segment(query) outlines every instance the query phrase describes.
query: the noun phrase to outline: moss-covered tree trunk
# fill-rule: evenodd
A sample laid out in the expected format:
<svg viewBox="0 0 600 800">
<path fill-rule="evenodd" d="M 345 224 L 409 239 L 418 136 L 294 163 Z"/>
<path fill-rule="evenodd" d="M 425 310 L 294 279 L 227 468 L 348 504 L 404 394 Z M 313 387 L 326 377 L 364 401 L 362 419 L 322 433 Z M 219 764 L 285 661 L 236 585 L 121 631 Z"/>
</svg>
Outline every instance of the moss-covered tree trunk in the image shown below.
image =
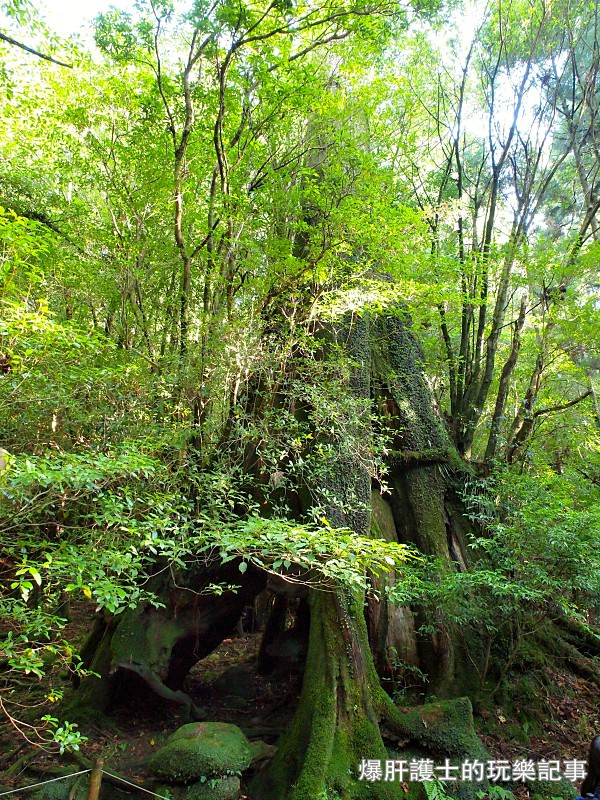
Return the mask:
<svg viewBox="0 0 600 800">
<path fill-rule="evenodd" d="M 372 601 L 368 603 L 369 641 L 363 597 L 313 592 L 311 598 L 311 627 L 304 682 L 297 712 L 270 767 L 254 781 L 255 797 L 265 800 L 343 799 L 407 797 L 400 780 L 367 782 L 359 779 L 359 765 L 363 759 L 390 760 L 382 734 L 398 737 L 426 756 L 482 756 L 483 750 L 473 730 L 469 700 L 423 707 L 416 713 L 396 708 L 381 686 L 375 665 L 385 662 L 387 649 L 397 646 L 426 672 L 436 695 L 452 696 L 456 679 L 458 650 L 451 631 L 436 623 L 434 634 L 417 638 L 415 617 L 409 609 L 396 609 L 382 597 L 375 615 Z M 451 469 L 463 469 L 433 405 L 421 367 L 421 354 L 401 312 L 373 320 L 357 319 L 330 334 L 334 345 L 342 345 L 354 368 L 346 389 L 355 399 L 373 402 L 393 430 L 394 448 L 390 465 L 388 493 L 385 498 L 373 489 L 363 450 L 372 438 L 367 414 L 355 422 L 354 447 L 343 446 L 333 455 L 330 471 L 320 476 L 322 504 L 333 525 L 354 530 L 360 536 L 377 536 L 417 546 L 422 552 L 438 557 L 441 570 L 459 569 L 457 553 L 462 547 L 450 521 L 444 500 Z M 409 797 L 425 797 L 422 785 L 412 784 Z M 312 496 L 319 495 L 319 487 L 312 487 Z"/>
<path fill-rule="evenodd" d="M 315 590 L 311 596 L 311 624 L 308 655 L 299 707 L 289 731 L 285 736 L 269 769 L 254 782 L 253 795 L 267 800 L 299 800 L 335 797 L 352 798 L 399 798 L 406 797 L 399 783 L 360 781 L 358 768 L 363 759 L 378 759 L 384 761 L 388 758 L 379 727 L 382 716 L 382 708 L 389 703 L 381 690 L 368 644 L 361 601 Z"/>
<path fill-rule="evenodd" d="M 355 800 L 399 798 L 421 800 L 427 796 L 421 783 L 410 781 L 407 765 L 412 758 L 434 758 L 439 764 L 447 757 L 457 763 L 465 758 L 485 759 L 486 753 L 474 731 L 471 705 L 467 698 L 438 702 L 413 708 L 397 708 L 381 686 L 368 643 L 362 601 L 359 597 L 348 598 L 323 592 L 313 592 L 311 600 L 311 628 L 307 662 L 299 705 L 291 725 L 280 741 L 276 755 L 268 769 L 257 777 L 251 787 L 252 797 L 261 800 Z M 381 761 L 382 780 L 370 782 L 361 778 L 362 760 Z M 406 770 L 402 780 L 395 774 L 386 780 L 386 762 L 404 760 Z M 461 785 L 454 788 L 461 798 L 474 798 L 477 787 Z"/>
<path fill-rule="evenodd" d="M 465 466 L 455 450 L 445 426 L 433 403 L 431 393 L 424 374 L 422 353 L 411 330 L 409 318 L 399 308 L 395 314 L 380 315 L 368 321 L 362 334 L 368 344 L 362 347 L 363 358 L 369 358 L 363 369 L 369 371 L 369 392 L 372 403 L 388 426 L 392 436 L 392 450 L 388 457 L 387 487 L 373 484 L 371 498 L 371 535 L 414 546 L 418 551 L 437 560 L 440 579 L 444 572 L 466 568 L 466 558 L 462 520 L 456 520 L 456 508 L 447 501 L 452 486 L 464 478 Z M 441 612 L 433 610 L 431 618 L 386 603 L 383 585 L 379 585 L 384 609 L 374 614 L 370 603 L 369 633 L 377 665 L 385 664 L 390 651 L 406 659 L 428 676 L 427 689 L 430 694 L 440 697 L 450 697 L 469 688 L 472 665 L 466 665 L 461 637 L 445 624 Z M 420 635 L 419 627 L 433 632 Z M 401 576 L 392 576 L 392 580 L 401 580 Z"/>
<path fill-rule="evenodd" d="M 166 701 L 184 707 L 190 717 L 203 718 L 205 714 L 182 689 L 184 679 L 193 665 L 214 650 L 231 631 L 240 617 L 245 605 L 250 604 L 265 585 L 267 576 L 256 570 L 250 570 L 242 577 L 235 561 L 223 566 L 194 565 L 183 574 L 162 568 L 147 586 L 155 595 L 161 606 L 145 603 L 118 616 L 99 617 L 82 653 L 84 664 L 93 674 L 86 676 L 69 702 L 68 712 L 85 716 L 86 710 L 103 713 L 111 710 L 111 705 L 122 695 L 142 697 L 149 690 Z M 219 594 L 211 591 L 211 583 L 237 584 L 237 591 L 226 590 Z"/>
</svg>

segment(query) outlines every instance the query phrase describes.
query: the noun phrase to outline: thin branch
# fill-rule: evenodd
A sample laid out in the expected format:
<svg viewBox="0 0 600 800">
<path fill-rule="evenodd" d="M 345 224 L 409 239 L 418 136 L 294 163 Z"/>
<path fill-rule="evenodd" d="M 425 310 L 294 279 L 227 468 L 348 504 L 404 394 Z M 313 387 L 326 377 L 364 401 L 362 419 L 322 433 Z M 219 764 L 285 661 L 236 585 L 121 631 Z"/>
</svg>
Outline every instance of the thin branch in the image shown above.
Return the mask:
<svg viewBox="0 0 600 800">
<path fill-rule="evenodd" d="M 72 68 L 72 65 L 58 60 L 51 56 L 47 55 L 16 40 L 1 32 L 0 33 L 0 40 L 4 41 L 36 56 L 40 58 L 64 67 Z"/>
<path fill-rule="evenodd" d="M 536 418 L 548 414 L 568 409 L 582 401 L 592 394 L 592 390 L 589 389 L 573 400 L 553 406 L 540 409 L 534 412 L 533 417 Z"/>
</svg>

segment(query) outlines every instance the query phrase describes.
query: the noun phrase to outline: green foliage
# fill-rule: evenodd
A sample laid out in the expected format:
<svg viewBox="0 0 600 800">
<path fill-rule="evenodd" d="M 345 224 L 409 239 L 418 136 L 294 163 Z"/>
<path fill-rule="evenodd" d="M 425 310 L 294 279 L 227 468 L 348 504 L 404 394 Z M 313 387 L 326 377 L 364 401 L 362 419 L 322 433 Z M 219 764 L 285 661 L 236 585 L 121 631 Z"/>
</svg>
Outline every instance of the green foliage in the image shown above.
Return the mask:
<svg viewBox="0 0 600 800">
<path fill-rule="evenodd" d="M 438 778 L 434 778 L 431 780 L 425 781 L 423 784 L 424 789 L 428 800 L 444 800 L 450 796 L 446 791 L 444 784 Z"/>
<path fill-rule="evenodd" d="M 367 571 L 375 576 L 399 566 L 413 556 L 406 546 L 381 540 L 362 539 L 353 532 L 331 527 L 325 518 L 321 520 L 321 526 L 293 524 L 283 519 L 269 519 L 251 517 L 230 528 L 222 528 L 214 532 L 207 531 L 189 544 L 191 549 L 194 545 L 197 553 L 207 553 L 208 560 L 217 552 L 222 564 L 241 556 L 240 572 L 244 573 L 250 564 L 283 576 L 285 580 L 332 591 L 343 589 L 354 590 L 366 590 L 369 586 Z"/>
<path fill-rule="evenodd" d="M 44 715 L 41 720 L 48 724 L 53 741 L 58 745 L 60 755 L 67 751 L 78 751 L 81 744 L 87 741 L 87 737 L 83 736 L 80 732 L 76 730 L 78 726 L 74 723 L 64 722 L 60 723 L 58 719 L 49 715 Z"/>
<path fill-rule="evenodd" d="M 412 555 L 405 546 L 357 537 L 353 532 L 334 528 L 316 507 L 311 510 L 319 523 L 298 523 L 281 516 L 261 517 L 252 493 L 259 488 L 258 480 L 229 458 L 215 459 L 211 469 L 182 464 L 159 430 L 136 440 L 118 439 L 119 426 L 100 437 L 93 433 L 96 419 L 90 414 L 70 451 L 44 449 L 44 455 L 12 452 L 0 477 L 0 540 L 4 560 L 13 577 L 0 601 L 0 611 L 11 627 L 3 645 L 12 671 L 43 678 L 58 661 L 72 671 L 82 672 L 71 645 L 60 636 L 64 621 L 59 610 L 71 596 L 114 614 L 143 602 L 157 602 L 143 587 L 157 557 L 181 569 L 199 561 L 211 564 L 239 560 L 240 577 L 250 564 L 288 580 L 331 591 L 368 590 L 367 572 L 373 575 L 396 568 Z M 295 424 L 293 415 L 273 409 L 260 418 L 237 415 L 231 445 L 240 444 L 240 452 L 257 440 L 264 469 L 275 469 L 285 461 L 288 475 L 323 474 L 332 469 L 335 449 L 318 441 L 324 436 L 338 438 L 344 447 L 356 447 L 356 426 L 366 410 L 344 401 L 339 375 L 328 394 L 292 384 L 310 408 L 307 425 Z M 15 374 L 27 367 L 39 382 L 54 380 L 43 357 L 35 358 L 35 352 L 51 353 L 63 348 L 64 355 L 55 370 L 67 369 L 73 349 L 94 362 L 113 351 L 102 337 L 85 337 L 73 326 L 56 324 L 45 314 L 32 314 L 17 306 L 5 327 Z M 138 397 L 107 394 L 105 415 L 135 414 Z M 123 374 L 120 369 L 106 372 L 107 387 Z M 234 587 L 214 583 L 205 590 L 217 594 Z M 318 376 L 334 365 L 314 365 Z M 282 487 L 279 482 L 265 485 L 275 491 Z M 24 347 L 22 337 L 37 344 Z M 184 484 L 193 485 L 195 500 Z M 73 399 L 65 407 L 73 414 Z M 59 431 L 50 430 L 53 440 Z"/>
<path fill-rule="evenodd" d="M 600 589 L 600 564 L 599 557 L 600 531 L 600 505 L 597 491 L 593 485 L 581 480 L 578 474 L 559 475 L 547 468 L 534 473 L 519 473 L 513 470 L 498 473 L 483 485 L 475 483 L 464 499 L 472 518 L 485 526 L 485 535 L 473 538 L 472 545 L 477 551 L 486 553 L 492 563 L 506 575 L 510 575 L 526 589 L 531 591 L 545 602 L 560 605 L 566 612 L 577 612 L 576 598 L 587 608 Z"/>
<path fill-rule="evenodd" d="M 515 797 L 513 793 L 501 786 L 493 785 L 484 790 L 478 791 L 476 797 L 480 800 L 514 800 Z"/>
<path fill-rule="evenodd" d="M 50 237 L 40 224 L 21 217 L 12 210 L 0 207 L 0 298 L 7 298 L 21 294 L 25 294 L 42 280 L 43 275 L 41 265 L 50 248 Z"/>
<path fill-rule="evenodd" d="M 416 687 L 420 688 L 428 682 L 428 676 L 416 665 L 399 658 L 396 648 L 388 648 L 388 656 L 392 669 L 392 677 L 390 685 L 387 689 L 393 699 L 395 704 L 402 705 L 409 703 L 411 695 L 411 690 Z"/>
<path fill-rule="evenodd" d="M 438 622 L 421 626 L 421 632 L 434 633 L 440 621 L 475 633 L 464 643 L 472 650 L 471 657 L 477 662 L 482 686 L 492 665 L 490 658 L 497 655 L 501 677 L 509 666 L 522 637 L 559 611 L 586 622 L 591 609 L 597 608 L 600 574 L 600 506 L 597 491 L 588 483 L 580 481 L 576 475 L 558 475 L 547 469 L 534 474 L 502 469 L 486 480 L 472 479 L 462 497 L 468 512 L 479 533 L 468 536 L 471 555 L 470 568 L 465 571 L 447 571 L 439 561 L 427 558 L 408 567 L 404 580 L 387 589 L 391 602 L 421 606 L 430 621 L 438 617 Z"/>
</svg>

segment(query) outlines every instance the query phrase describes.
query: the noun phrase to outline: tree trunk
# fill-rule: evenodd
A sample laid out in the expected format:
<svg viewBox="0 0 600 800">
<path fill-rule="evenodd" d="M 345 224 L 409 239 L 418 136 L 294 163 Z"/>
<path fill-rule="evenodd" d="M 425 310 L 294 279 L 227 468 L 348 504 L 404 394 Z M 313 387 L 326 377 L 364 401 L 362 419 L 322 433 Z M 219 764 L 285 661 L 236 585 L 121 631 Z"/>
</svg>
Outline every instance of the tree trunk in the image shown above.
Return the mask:
<svg viewBox="0 0 600 800">
<path fill-rule="evenodd" d="M 249 605 L 265 586 L 267 576 L 252 568 L 243 577 L 237 567 L 237 561 L 218 568 L 197 564 L 184 574 L 174 574 L 168 569 L 162 570 L 150 581 L 149 588 L 164 606 L 158 607 L 145 603 L 116 617 L 99 618 L 82 652 L 84 666 L 97 674 L 84 678 L 67 707 L 69 714 L 88 708 L 101 713 L 109 710 L 120 695 L 150 690 L 165 700 L 184 707 L 189 716 L 199 718 L 205 715 L 182 689 L 183 682 L 191 667 L 215 649 L 231 631 L 241 616 L 245 605 Z M 226 591 L 218 595 L 211 592 L 208 586 L 220 582 L 241 585 L 237 591 Z"/>
<path fill-rule="evenodd" d="M 253 796 L 268 800 L 301 800 L 331 797 L 388 799 L 406 797 L 400 783 L 364 782 L 358 780 L 358 768 L 362 759 L 388 759 L 379 726 L 382 707 L 388 704 L 380 687 L 368 644 L 361 599 L 314 591 L 311 595 L 311 626 L 307 662 L 299 705 L 289 732 L 285 734 L 270 768 L 256 779 L 251 789 Z"/>
<path fill-rule="evenodd" d="M 257 776 L 251 786 L 251 796 L 263 800 L 326 800 L 331 797 L 346 800 L 385 800 L 389 798 L 426 800 L 423 784 L 411 782 L 408 795 L 405 791 L 409 777 L 408 768 L 402 781 L 396 777 L 370 783 L 360 779 L 360 764 L 365 759 L 381 761 L 383 779 L 386 773 L 386 762 L 402 759 L 407 765 L 415 753 L 425 754 L 440 764 L 446 757 L 457 763 L 466 758 L 486 759 L 486 752 L 474 731 L 471 705 L 467 698 L 438 702 L 413 708 L 397 708 L 380 684 L 367 638 L 362 598 L 312 591 L 311 596 L 311 627 L 307 662 L 299 705 L 291 725 L 280 741 L 276 755 L 266 771 Z M 474 798 L 481 787 L 474 784 L 461 784 L 461 799 Z M 410 756 L 401 750 L 409 747 Z"/>
<path fill-rule="evenodd" d="M 385 602 L 375 619 L 371 602 L 369 646 L 363 597 L 312 591 L 310 637 L 304 681 L 298 709 L 270 767 L 253 782 L 253 796 L 266 800 L 303 800 L 307 798 L 406 798 L 400 779 L 369 783 L 359 780 L 359 765 L 363 759 L 390 760 L 381 732 L 399 736 L 433 755 L 481 756 L 483 749 L 473 730 L 469 700 L 401 712 L 382 688 L 374 664 L 385 662 L 388 647 L 399 645 L 429 673 L 431 691 L 440 696 L 452 696 L 456 683 L 456 667 L 460 647 L 453 639 L 453 632 L 440 625 L 434 635 L 416 639 L 414 620 L 408 608 L 400 611 Z M 460 464 L 447 435 L 434 411 L 421 366 L 422 357 L 407 324 L 400 313 L 369 321 L 356 319 L 332 335 L 333 345 L 342 342 L 355 368 L 347 389 L 355 397 L 374 400 L 393 428 L 395 450 L 389 478 L 389 502 L 371 491 L 371 480 L 359 450 L 359 442 L 371 436 L 366 424 L 355 432 L 354 456 L 338 452 L 334 471 L 323 495 L 327 518 L 336 526 L 350 528 L 361 536 L 372 535 L 418 546 L 422 551 L 438 557 L 443 569 L 457 569 L 451 550 L 452 536 L 444 501 L 447 481 L 435 463 Z M 413 783 L 409 797 L 426 797 L 422 785 Z M 440 735 L 438 724 L 442 718 L 449 735 Z M 373 502 L 373 522 L 364 509 Z M 474 796 L 475 787 L 463 787 L 466 796 Z"/>
</svg>

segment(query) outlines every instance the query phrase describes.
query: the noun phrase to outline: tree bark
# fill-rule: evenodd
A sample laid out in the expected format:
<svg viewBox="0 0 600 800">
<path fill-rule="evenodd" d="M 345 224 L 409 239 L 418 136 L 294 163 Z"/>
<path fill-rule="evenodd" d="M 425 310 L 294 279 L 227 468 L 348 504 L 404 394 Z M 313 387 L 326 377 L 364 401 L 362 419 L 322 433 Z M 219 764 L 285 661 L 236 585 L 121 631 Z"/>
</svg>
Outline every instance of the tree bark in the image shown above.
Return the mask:
<svg viewBox="0 0 600 800">
<path fill-rule="evenodd" d="M 240 617 L 245 605 L 250 604 L 265 586 L 267 576 L 251 568 L 243 577 L 237 567 L 237 562 L 231 562 L 224 566 L 195 565 L 182 574 L 163 570 L 150 581 L 149 588 L 164 605 L 158 608 L 146 603 L 115 617 L 99 618 L 82 652 L 84 665 L 97 674 L 85 677 L 67 706 L 69 713 L 89 707 L 100 713 L 109 711 L 119 697 L 121 686 L 125 683 L 131 691 L 144 686 L 165 700 L 184 707 L 190 716 L 202 716 L 201 710 L 196 708 L 192 700 L 182 689 L 183 681 L 193 665 L 214 650 L 231 631 Z M 220 596 L 210 592 L 209 585 L 218 582 L 241 585 L 237 591 L 224 591 Z"/>
<path fill-rule="evenodd" d="M 519 316 L 514 325 L 511 351 L 501 373 L 494 412 L 492 417 L 491 428 L 485 455 L 485 461 L 489 463 L 496 457 L 499 435 L 509 389 L 509 381 L 517 362 L 521 344 L 521 335 L 525 320 L 527 301 L 526 295 L 521 300 Z"/>
</svg>

